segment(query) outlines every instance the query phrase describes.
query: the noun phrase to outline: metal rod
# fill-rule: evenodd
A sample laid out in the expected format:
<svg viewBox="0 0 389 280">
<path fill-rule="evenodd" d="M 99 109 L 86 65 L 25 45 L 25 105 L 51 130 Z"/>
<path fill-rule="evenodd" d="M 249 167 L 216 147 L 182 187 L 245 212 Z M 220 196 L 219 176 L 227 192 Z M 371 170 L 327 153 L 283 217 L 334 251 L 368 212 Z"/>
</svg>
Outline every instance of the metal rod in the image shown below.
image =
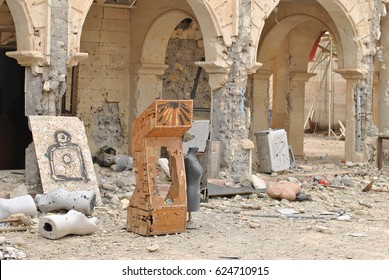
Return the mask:
<svg viewBox="0 0 389 280">
<path fill-rule="evenodd" d="M 356 146 L 355 148 L 357 152 L 361 152 L 362 150 L 362 122 L 361 117 L 362 119 L 361 108 L 361 90 L 358 86 L 355 91 L 356 107 L 355 111 L 356 121 Z"/>
</svg>

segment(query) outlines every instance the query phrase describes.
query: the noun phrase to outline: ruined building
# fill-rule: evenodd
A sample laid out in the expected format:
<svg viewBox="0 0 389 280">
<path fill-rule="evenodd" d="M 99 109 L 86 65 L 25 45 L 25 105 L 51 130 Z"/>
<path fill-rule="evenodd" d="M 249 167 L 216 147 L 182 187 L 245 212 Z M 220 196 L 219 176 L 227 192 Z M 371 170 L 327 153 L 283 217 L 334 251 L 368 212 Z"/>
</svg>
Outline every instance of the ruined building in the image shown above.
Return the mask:
<svg viewBox="0 0 389 280">
<path fill-rule="evenodd" d="M 252 171 L 255 146 L 254 132 L 274 128 L 284 128 L 296 156 L 303 154 L 306 84 L 315 74 L 308 70 L 309 57 L 320 34 L 327 31 L 336 43 L 337 63 L 333 70 L 344 81 L 346 140 L 345 161 L 374 161 L 377 135 L 389 132 L 388 99 L 389 20 L 386 14 L 387 0 L 136 0 L 0 0 L 0 129 L 1 169 L 26 168 L 26 179 L 32 183 L 38 173 L 27 117 L 31 115 L 75 115 L 84 122 L 92 155 L 105 145 L 113 147 L 119 152 L 129 154 L 131 143 L 131 122 L 156 99 L 194 99 L 194 118 L 210 120 L 210 140 L 220 140 L 222 144 L 221 167 L 230 176 Z M 269 113 L 271 103 L 271 119 Z"/>
</svg>

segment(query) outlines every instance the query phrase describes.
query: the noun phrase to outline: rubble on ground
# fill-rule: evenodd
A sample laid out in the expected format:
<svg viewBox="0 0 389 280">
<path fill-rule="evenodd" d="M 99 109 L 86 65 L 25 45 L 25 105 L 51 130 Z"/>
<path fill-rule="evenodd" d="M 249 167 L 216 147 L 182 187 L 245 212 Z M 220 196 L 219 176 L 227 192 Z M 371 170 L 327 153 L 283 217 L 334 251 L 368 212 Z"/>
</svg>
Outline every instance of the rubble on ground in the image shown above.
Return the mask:
<svg viewBox="0 0 389 280">
<path fill-rule="evenodd" d="M 257 173 L 252 181 L 260 181 L 262 188 L 276 185 L 280 182 L 289 182 L 300 185 L 302 193 L 310 199 L 298 200 L 276 199 L 268 196 L 265 192 L 223 197 L 214 197 L 202 203 L 200 211 L 195 213 L 193 224 L 188 225 L 188 233 L 170 236 L 152 237 L 154 242 L 139 243 L 142 238 L 126 231 L 127 208 L 135 187 L 135 178 L 132 170 L 126 170 L 119 173 L 108 167 L 95 167 L 102 199 L 102 205 L 98 205 L 91 215 L 100 219 L 99 230 L 91 236 L 81 237 L 87 239 L 88 246 L 93 247 L 95 241 L 101 243 L 102 248 L 109 248 L 115 244 L 123 244 L 124 240 L 132 240 L 127 250 L 137 255 L 141 249 L 142 254 L 151 253 L 157 258 L 164 258 L 168 246 L 184 241 L 189 243 L 179 245 L 188 248 L 187 254 L 194 254 L 192 246 L 198 249 L 197 255 L 214 258 L 223 254 L 216 249 L 211 253 L 202 245 L 193 245 L 203 241 L 198 239 L 193 243 L 190 238 L 209 238 L 215 234 L 230 238 L 235 234 L 260 236 L 272 228 L 291 227 L 299 231 L 304 230 L 305 234 L 321 234 L 325 236 L 337 236 L 338 241 L 348 237 L 358 239 L 358 237 L 368 239 L 372 234 L 366 231 L 365 223 L 377 223 L 381 225 L 387 223 L 387 209 L 382 207 L 388 203 L 389 179 L 386 168 L 379 170 L 374 166 L 367 164 L 335 163 L 321 163 L 306 165 L 303 161 L 293 169 L 271 174 Z M 4 259 L 39 258 L 58 258 L 62 257 L 54 253 L 35 248 L 33 241 L 39 233 L 33 228 L 24 233 L 7 233 L 7 240 L 22 239 L 26 248 L 25 253 L 9 249 L 11 244 L 3 241 L 0 247 Z M 22 175 L 9 173 L 0 177 L 1 190 L 5 196 L 9 194 L 23 184 Z M 327 258 L 362 258 L 350 251 L 341 256 L 337 255 Z M 99 258 L 101 254 L 93 252 L 82 257 Z M 255 256 L 255 252 L 250 252 L 246 255 L 240 252 L 242 258 Z M 26 191 L 30 193 L 35 191 L 26 187 Z M 370 190 L 364 188 L 371 183 Z M 63 242 L 70 242 L 69 238 L 65 238 Z M 215 233 L 215 228 L 222 232 Z M 39 213 L 39 219 L 44 213 Z M 255 186 L 250 184 L 254 191 Z M 78 250 L 79 254 L 84 254 Z"/>
</svg>

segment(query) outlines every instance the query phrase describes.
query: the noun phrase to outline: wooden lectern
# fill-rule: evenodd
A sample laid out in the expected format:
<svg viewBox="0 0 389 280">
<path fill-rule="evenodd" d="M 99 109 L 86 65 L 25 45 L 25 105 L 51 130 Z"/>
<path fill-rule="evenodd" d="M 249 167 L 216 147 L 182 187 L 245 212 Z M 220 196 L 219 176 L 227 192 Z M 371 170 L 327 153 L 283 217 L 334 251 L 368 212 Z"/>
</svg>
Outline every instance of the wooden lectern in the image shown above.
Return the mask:
<svg viewBox="0 0 389 280">
<path fill-rule="evenodd" d="M 184 160 L 182 152 L 182 136 L 192 127 L 193 105 L 193 100 L 156 100 L 132 123 L 132 155 L 134 159 L 134 167 L 136 178 L 136 186 L 127 211 L 127 230 L 146 236 L 184 232 L 186 228 L 187 215 L 186 182 Z M 157 170 L 156 161 L 162 147 L 166 149 L 168 156 L 171 180 L 171 184 L 166 196 L 162 195 L 157 183 Z"/>
</svg>

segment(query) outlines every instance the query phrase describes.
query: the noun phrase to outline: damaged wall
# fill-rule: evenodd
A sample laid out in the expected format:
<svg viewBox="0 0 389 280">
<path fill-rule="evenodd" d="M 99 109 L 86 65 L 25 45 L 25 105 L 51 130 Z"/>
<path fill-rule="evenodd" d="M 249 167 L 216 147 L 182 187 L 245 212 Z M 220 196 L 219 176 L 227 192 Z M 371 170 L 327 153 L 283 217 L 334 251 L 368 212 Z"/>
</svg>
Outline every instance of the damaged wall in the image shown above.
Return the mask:
<svg viewBox="0 0 389 280">
<path fill-rule="evenodd" d="M 130 11 L 126 9 L 111 8 L 93 5 L 86 19 L 81 39 L 81 51 L 89 53 L 88 59 L 80 63 L 79 67 L 77 116 L 84 122 L 92 155 L 105 145 L 110 145 L 119 153 L 127 154 L 128 133 L 129 121 L 128 123 L 129 89 L 130 22 Z"/>
<path fill-rule="evenodd" d="M 251 27 L 250 16 L 252 7 L 251 1 L 243 0 L 239 6 L 239 30 L 238 35 L 229 47 L 225 51 L 225 60 L 227 65 L 231 65 L 225 86 L 213 92 L 212 108 L 212 129 L 211 140 L 217 140 L 222 142 L 222 155 L 221 167 L 227 174 L 227 176 L 231 176 L 239 180 L 240 175 L 247 173 L 251 173 L 251 149 L 255 146 L 252 142 L 248 140 L 248 130 L 249 126 L 244 105 L 248 71 L 252 66 L 251 47 L 253 46 L 250 35 Z"/>
<path fill-rule="evenodd" d="M 382 1 L 329 1 L 325 0 L 311 1 L 304 0 L 288 1 L 243 0 L 223 1 L 174 0 L 170 1 L 138 1 L 134 10 L 117 8 L 93 4 L 83 27 L 81 49 L 90 57 L 79 65 L 77 115 L 85 123 L 91 151 L 95 153 L 104 140 L 96 136 L 112 125 L 114 133 L 111 140 L 116 137 L 118 147 L 113 147 L 119 152 L 128 153 L 130 125 L 133 119 L 156 98 L 161 98 L 164 93 L 167 97 L 182 88 L 181 94 L 187 96 L 196 67 L 191 64 L 200 57 L 201 44 L 200 31 L 192 38 L 193 33 L 171 35 L 176 25 L 185 18 L 194 18 L 202 29 L 206 61 L 196 64 L 203 66 L 209 77 L 209 84 L 212 89 L 211 113 L 212 125 L 212 140 L 221 140 L 224 146 L 223 165 L 227 173 L 238 174 L 251 171 L 251 144 L 248 140 L 249 121 L 248 112 L 245 108 L 249 102 L 243 98 L 252 94 L 247 92 L 247 76 L 255 72 L 263 61 L 257 58 L 256 53 L 261 34 L 266 18 L 278 22 L 270 12 L 278 3 L 280 7 L 277 16 L 281 15 L 281 6 L 288 3 L 296 13 L 321 22 L 334 31 L 335 38 L 339 43 L 342 60 L 339 61 L 340 74 L 347 80 L 346 95 L 354 94 L 356 85 L 361 90 L 360 135 L 363 147 L 375 134 L 371 119 L 371 93 L 374 83 L 372 67 L 376 49 L 375 41 L 379 38 L 380 16 L 384 14 Z M 83 10 L 75 5 L 70 9 L 68 5 L 83 2 L 54 0 L 51 7 L 46 1 L 7 1 L 16 19 L 15 24 L 19 27 L 18 49 L 28 52 L 9 55 L 18 59 L 20 64 L 31 66 L 26 71 L 26 114 L 58 114 L 58 102 L 64 88 L 64 64 L 73 54 L 63 54 L 67 44 L 72 46 L 72 51 L 78 52 L 76 44 L 72 43 L 81 31 Z M 287 90 L 292 94 L 299 92 L 303 78 L 301 68 L 296 73 L 300 80 L 292 82 L 292 77 L 286 78 Z M 354 147 L 355 118 L 354 106 L 346 109 L 352 137 L 347 146 Z M 174 48 L 166 48 L 169 40 L 180 52 L 189 47 L 191 52 L 184 52 L 178 63 L 170 60 Z M 162 77 L 169 65 L 178 68 L 166 75 L 165 83 L 179 81 L 174 87 L 164 89 Z M 208 91 L 204 75 L 200 90 Z M 187 66 L 190 74 L 186 76 L 174 71 L 181 69 L 184 73 Z M 296 40 L 290 44 L 297 49 L 300 42 Z M 293 19 L 284 23 L 293 29 Z M 198 106 L 206 104 L 210 99 L 203 99 Z M 290 74 L 290 69 L 281 69 L 278 75 L 285 71 Z M 287 108 L 284 113 L 293 113 L 292 108 Z M 42 100 L 42 91 L 49 94 Z M 30 16 L 23 11 L 31 11 Z M 251 109 L 258 108 L 255 103 Z M 78 10 L 77 18 L 73 13 Z M 314 3 L 311 8 L 307 3 Z M 47 20 L 52 13 L 52 20 Z M 52 66 L 48 63 L 53 58 Z M 314 9 L 321 7 L 320 12 Z M 352 97 L 349 104 L 355 101 Z"/>
<path fill-rule="evenodd" d="M 192 99 L 192 92 L 194 95 L 194 119 L 210 119 L 210 114 L 211 92 L 208 75 L 201 67 L 195 65 L 194 62 L 204 60 L 204 49 L 201 31 L 196 23 L 190 19 L 185 19 L 175 29 L 168 44 L 166 54 L 166 64 L 169 65 L 165 73 L 162 77 L 163 81 L 163 86 L 162 99 Z M 200 68 L 200 75 L 196 86 L 195 83 Z M 194 86 L 197 89 L 193 92 Z"/>
<path fill-rule="evenodd" d="M 106 102 L 100 107 L 96 109 L 93 113 L 94 124 L 94 129 L 91 135 L 93 140 L 97 147 L 102 147 L 106 145 L 110 147 L 122 147 L 124 143 L 124 140 L 122 136 L 122 126 L 119 111 L 119 106 L 118 102 Z"/>
</svg>

